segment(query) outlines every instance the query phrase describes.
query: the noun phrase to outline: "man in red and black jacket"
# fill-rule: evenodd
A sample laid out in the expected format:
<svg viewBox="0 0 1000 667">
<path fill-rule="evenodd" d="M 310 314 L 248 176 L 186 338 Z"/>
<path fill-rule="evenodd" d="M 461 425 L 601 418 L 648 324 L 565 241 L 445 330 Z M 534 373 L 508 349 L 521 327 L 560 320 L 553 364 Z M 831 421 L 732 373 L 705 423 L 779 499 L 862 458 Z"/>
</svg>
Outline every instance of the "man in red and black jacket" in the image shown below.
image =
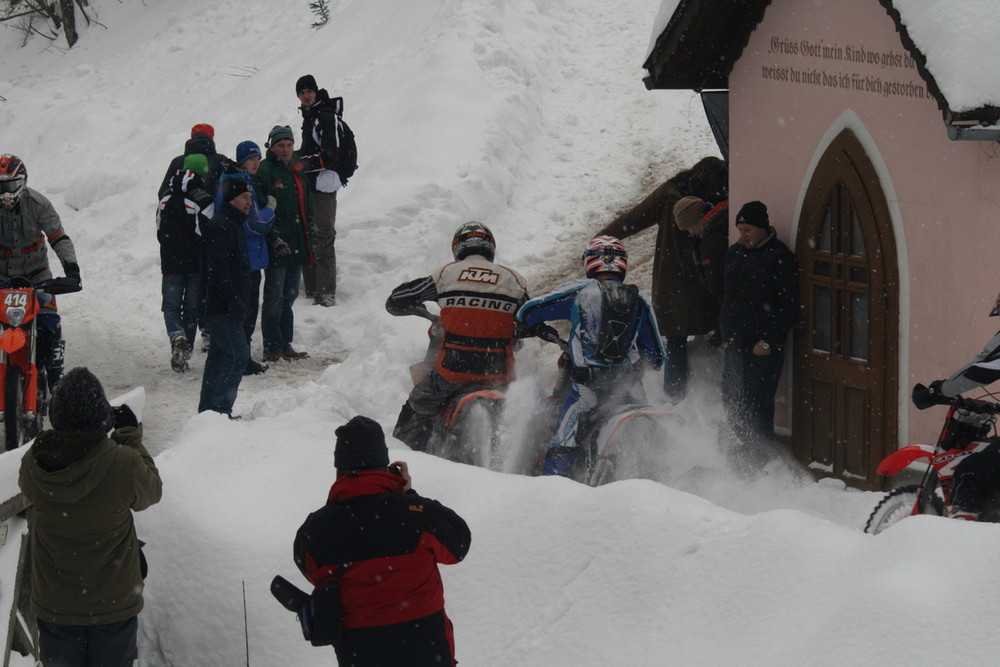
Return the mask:
<svg viewBox="0 0 1000 667">
<path fill-rule="evenodd" d="M 335 647 L 339 665 L 456 665 L 452 625 L 445 612 L 443 586 L 437 564 L 456 564 L 467 555 L 472 538 L 467 523 L 450 508 L 413 492 L 406 462 L 389 463 L 383 430 L 377 422 L 358 415 L 336 430 L 335 466 L 338 474 L 324 507 L 310 514 L 297 533 L 293 555 L 300 570 L 317 587 L 340 577 L 343 636 Z"/>
</svg>

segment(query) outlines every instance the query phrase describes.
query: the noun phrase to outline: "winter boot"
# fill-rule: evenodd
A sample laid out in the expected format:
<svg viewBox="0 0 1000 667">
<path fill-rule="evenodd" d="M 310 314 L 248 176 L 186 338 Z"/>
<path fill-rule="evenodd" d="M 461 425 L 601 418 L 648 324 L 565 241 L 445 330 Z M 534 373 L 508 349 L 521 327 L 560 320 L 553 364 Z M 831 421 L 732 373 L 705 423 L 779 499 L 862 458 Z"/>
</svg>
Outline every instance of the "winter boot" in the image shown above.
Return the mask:
<svg viewBox="0 0 1000 667">
<path fill-rule="evenodd" d="M 183 373 L 189 370 L 189 365 L 187 360 L 189 356 L 189 347 L 186 335 L 180 334 L 171 339 L 171 366 L 174 371 L 179 373 Z"/>
<path fill-rule="evenodd" d="M 50 395 L 61 378 L 64 370 L 64 365 L 65 341 L 61 339 L 54 342 L 53 347 L 46 365 L 46 372 Z"/>
<path fill-rule="evenodd" d="M 201 352 L 207 353 L 209 349 L 210 345 L 210 336 L 206 330 L 202 329 L 201 332 Z"/>
<path fill-rule="evenodd" d="M 268 366 L 266 364 L 262 364 L 250 358 L 247 363 L 244 373 L 244 376 L 262 374 L 268 370 Z"/>
</svg>

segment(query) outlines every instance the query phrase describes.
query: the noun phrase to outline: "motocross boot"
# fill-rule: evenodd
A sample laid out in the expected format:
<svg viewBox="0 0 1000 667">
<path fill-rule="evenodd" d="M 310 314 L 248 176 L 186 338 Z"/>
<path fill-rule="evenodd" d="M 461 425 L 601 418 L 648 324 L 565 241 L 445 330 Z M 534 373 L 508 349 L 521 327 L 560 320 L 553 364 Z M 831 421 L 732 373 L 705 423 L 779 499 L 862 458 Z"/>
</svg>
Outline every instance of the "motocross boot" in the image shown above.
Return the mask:
<svg viewBox="0 0 1000 667">
<path fill-rule="evenodd" d="M 46 364 L 46 374 L 49 391 L 50 395 L 61 378 L 64 370 L 64 365 L 65 341 L 61 339 L 52 342 L 52 349 Z"/>
</svg>

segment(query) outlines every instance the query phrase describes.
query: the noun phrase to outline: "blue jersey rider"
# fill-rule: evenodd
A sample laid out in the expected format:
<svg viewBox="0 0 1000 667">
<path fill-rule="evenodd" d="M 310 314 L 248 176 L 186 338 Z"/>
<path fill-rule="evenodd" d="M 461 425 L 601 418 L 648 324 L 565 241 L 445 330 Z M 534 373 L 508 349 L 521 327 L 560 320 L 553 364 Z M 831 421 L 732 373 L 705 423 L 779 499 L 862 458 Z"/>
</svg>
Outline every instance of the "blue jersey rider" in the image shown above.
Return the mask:
<svg viewBox="0 0 1000 667">
<path fill-rule="evenodd" d="M 524 304 L 516 315 L 517 323 L 530 332 L 538 330 L 547 321 L 566 320 L 570 323 L 567 357 L 571 385 L 562 407 L 558 424 L 546 454 L 543 468 L 544 474 L 570 476 L 579 448 L 578 434 L 583 418 L 599 406 L 610 404 L 644 403 L 646 399 L 641 383 L 640 361 L 646 361 L 656 370 L 662 366 L 664 355 L 661 339 L 650 305 L 635 285 L 623 283 L 627 270 L 628 254 L 621 241 L 612 236 L 598 236 L 589 242 L 582 257 L 586 278 L 575 280 Z"/>
</svg>

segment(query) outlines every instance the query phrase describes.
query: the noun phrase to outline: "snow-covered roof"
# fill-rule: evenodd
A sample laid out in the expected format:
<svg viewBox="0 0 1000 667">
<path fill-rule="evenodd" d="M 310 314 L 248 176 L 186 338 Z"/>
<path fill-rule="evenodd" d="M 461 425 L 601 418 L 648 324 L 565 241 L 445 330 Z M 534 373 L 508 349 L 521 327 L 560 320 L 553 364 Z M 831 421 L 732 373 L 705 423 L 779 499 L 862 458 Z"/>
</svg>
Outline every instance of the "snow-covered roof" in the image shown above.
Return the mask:
<svg viewBox="0 0 1000 667">
<path fill-rule="evenodd" d="M 998 13 L 996 0 L 871 0 L 880 2 L 894 22 L 904 47 L 910 51 L 929 90 L 935 97 L 947 122 L 976 121 L 988 126 L 1000 122 L 1000 42 L 996 34 Z M 645 80 L 647 88 L 688 89 L 728 88 L 728 75 L 771 0 L 663 0 L 655 21 L 645 66 L 649 73 Z"/>
</svg>

